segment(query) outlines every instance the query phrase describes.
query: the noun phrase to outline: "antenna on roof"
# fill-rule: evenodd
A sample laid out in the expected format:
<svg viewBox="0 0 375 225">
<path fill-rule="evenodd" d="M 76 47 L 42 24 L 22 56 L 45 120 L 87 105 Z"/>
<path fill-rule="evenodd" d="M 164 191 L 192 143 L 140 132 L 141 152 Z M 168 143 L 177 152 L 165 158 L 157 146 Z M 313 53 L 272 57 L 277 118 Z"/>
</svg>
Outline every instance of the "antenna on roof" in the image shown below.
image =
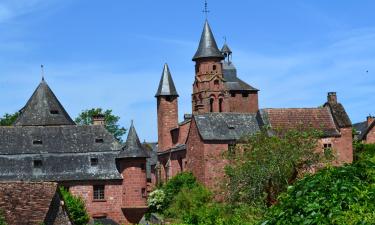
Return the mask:
<svg viewBox="0 0 375 225">
<path fill-rule="evenodd" d="M 42 81 L 44 81 L 44 66 L 42 63 L 41 67 L 41 71 Z"/>
<path fill-rule="evenodd" d="M 208 5 L 207 0 L 205 0 L 204 9 L 202 12 L 205 13 L 206 18 L 207 20 L 208 14 L 210 11 L 208 9 Z"/>
</svg>

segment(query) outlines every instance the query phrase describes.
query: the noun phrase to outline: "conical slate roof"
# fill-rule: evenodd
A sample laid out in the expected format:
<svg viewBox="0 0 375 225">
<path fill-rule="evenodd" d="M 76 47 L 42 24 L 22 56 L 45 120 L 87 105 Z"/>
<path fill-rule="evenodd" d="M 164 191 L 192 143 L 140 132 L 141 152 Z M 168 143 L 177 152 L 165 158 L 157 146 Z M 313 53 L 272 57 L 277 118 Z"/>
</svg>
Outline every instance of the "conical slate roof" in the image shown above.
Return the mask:
<svg viewBox="0 0 375 225">
<path fill-rule="evenodd" d="M 220 58 L 224 58 L 221 52 L 218 48 L 214 37 L 210 27 L 208 21 L 206 20 L 203 31 L 201 37 L 198 49 L 193 58 L 193 62 L 194 61 L 201 58 L 213 57 Z"/>
<path fill-rule="evenodd" d="M 132 122 L 125 145 L 117 157 L 117 159 L 128 158 L 149 158 L 149 154 L 147 150 L 141 144 L 137 134 L 134 126 Z"/>
<path fill-rule="evenodd" d="M 225 43 L 222 48 L 221 51 L 223 53 L 231 54 L 232 52 L 228 45 Z"/>
<path fill-rule="evenodd" d="M 74 121 L 73 121 L 43 78 L 41 82 L 38 86 L 31 97 L 26 104 L 20 111 L 20 114 L 14 124 L 16 126 L 41 126 L 64 125 L 75 125 Z"/>
<path fill-rule="evenodd" d="M 159 86 L 156 94 L 155 97 L 162 96 L 178 96 L 171 74 L 169 68 L 167 64 L 165 64 L 163 70 L 160 82 L 159 81 Z"/>
</svg>

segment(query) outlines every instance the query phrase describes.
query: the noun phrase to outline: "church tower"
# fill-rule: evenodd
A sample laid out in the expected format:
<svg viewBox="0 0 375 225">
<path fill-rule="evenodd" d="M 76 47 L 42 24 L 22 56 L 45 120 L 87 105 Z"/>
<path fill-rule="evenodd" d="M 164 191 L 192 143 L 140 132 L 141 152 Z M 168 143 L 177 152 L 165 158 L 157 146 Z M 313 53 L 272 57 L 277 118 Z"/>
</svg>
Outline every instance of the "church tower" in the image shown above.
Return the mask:
<svg viewBox="0 0 375 225">
<path fill-rule="evenodd" d="M 195 62 L 195 80 L 193 85 L 192 104 L 192 110 L 193 114 L 196 114 L 210 112 L 225 112 L 229 110 L 226 103 L 226 95 L 224 83 L 222 61 L 224 57 L 222 53 L 218 48 L 209 24 L 206 19 L 200 41 L 199 46 L 192 60 Z"/>
<path fill-rule="evenodd" d="M 178 94 L 175 87 L 169 68 L 167 64 L 165 64 L 163 70 L 161 78 L 157 92 L 155 96 L 157 99 L 157 108 L 158 130 L 158 147 L 159 151 L 163 151 L 167 150 L 172 147 L 173 143 L 172 141 L 171 130 L 174 128 L 178 127 Z"/>
</svg>

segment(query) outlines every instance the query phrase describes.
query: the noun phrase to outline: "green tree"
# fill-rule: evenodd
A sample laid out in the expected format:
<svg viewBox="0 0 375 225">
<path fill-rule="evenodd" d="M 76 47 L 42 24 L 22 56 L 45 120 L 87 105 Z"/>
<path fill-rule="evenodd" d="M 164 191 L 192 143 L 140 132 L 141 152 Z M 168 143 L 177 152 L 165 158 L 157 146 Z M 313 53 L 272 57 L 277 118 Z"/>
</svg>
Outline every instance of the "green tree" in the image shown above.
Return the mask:
<svg viewBox="0 0 375 225">
<path fill-rule="evenodd" d="M 274 203 L 279 193 L 286 190 L 287 186 L 312 165 L 316 164 L 321 158 L 321 154 L 316 153 L 318 138 L 322 133 L 314 130 L 307 130 L 299 129 L 283 131 L 271 131 L 268 129 L 264 129 L 254 135 L 248 136 L 242 139 L 241 143 L 231 148 L 227 155 L 230 162 L 226 168 L 226 172 L 228 179 L 227 189 L 228 191 L 228 198 L 230 202 L 240 202 L 252 205 L 263 205 L 265 200 L 270 205 Z"/>
<path fill-rule="evenodd" d="M 19 115 L 19 112 L 15 112 L 17 113 L 10 114 L 6 113 L 1 119 L 0 117 L 0 126 L 9 126 L 13 125 L 14 121 L 15 122 Z"/>
<path fill-rule="evenodd" d="M 113 134 L 115 138 L 121 142 L 123 141 L 122 136 L 126 133 L 126 129 L 123 127 L 119 125 L 120 116 L 113 115 L 112 110 L 104 110 L 101 108 L 93 108 L 91 109 L 82 111 L 79 115 L 75 120 L 76 123 L 80 125 L 89 125 L 93 124 L 92 118 L 93 116 L 104 115 L 105 119 L 105 126 L 108 131 Z"/>
<path fill-rule="evenodd" d="M 7 225 L 7 222 L 6 221 L 2 210 L 0 210 L 0 225 Z"/>
<path fill-rule="evenodd" d="M 351 165 L 346 165 L 342 167 L 331 167 L 320 171 L 316 174 L 307 176 L 300 181 L 296 182 L 294 186 L 289 187 L 287 192 L 280 195 L 278 204 L 272 207 L 267 214 L 266 219 L 262 224 L 278 224 L 282 225 L 287 224 L 346 224 L 350 225 L 361 224 L 374 224 L 375 218 L 375 163 L 368 160 L 363 161 L 359 161 Z"/>
<path fill-rule="evenodd" d="M 86 225 L 89 221 L 90 218 L 86 210 L 85 204 L 82 198 L 74 196 L 67 190 L 61 186 L 60 191 L 66 206 L 68 212 L 70 217 L 73 221 L 72 220 L 73 224 L 78 225 Z"/>
</svg>

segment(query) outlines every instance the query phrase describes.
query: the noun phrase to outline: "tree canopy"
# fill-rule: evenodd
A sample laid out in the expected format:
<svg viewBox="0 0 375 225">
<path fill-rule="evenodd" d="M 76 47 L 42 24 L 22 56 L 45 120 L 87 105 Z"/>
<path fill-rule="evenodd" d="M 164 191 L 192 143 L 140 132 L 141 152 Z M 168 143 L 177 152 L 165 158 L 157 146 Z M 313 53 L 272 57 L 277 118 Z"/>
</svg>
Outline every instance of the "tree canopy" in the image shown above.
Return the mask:
<svg viewBox="0 0 375 225">
<path fill-rule="evenodd" d="M 10 114 L 6 113 L 1 119 L 0 117 L 0 126 L 9 126 L 13 125 L 14 121 L 15 122 L 19 115 L 19 112 L 15 112 L 17 113 Z"/>
<path fill-rule="evenodd" d="M 105 126 L 108 131 L 113 134 L 115 138 L 121 142 L 123 141 L 122 136 L 126 133 L 126 129 L 123 127 L 119 125 L 120 116 L 113 115 L 112 110 L 106 109 L 108 110 L 104 110 L 101 108 L 91 108 L 93 109 L 83 110 L 75 120 L 76 123 L 80 125 L 89 125 L 93 124 L 93 119 L 92 121 L 93 116 L 104 115 L 105 121 Z"/>
</svg>

